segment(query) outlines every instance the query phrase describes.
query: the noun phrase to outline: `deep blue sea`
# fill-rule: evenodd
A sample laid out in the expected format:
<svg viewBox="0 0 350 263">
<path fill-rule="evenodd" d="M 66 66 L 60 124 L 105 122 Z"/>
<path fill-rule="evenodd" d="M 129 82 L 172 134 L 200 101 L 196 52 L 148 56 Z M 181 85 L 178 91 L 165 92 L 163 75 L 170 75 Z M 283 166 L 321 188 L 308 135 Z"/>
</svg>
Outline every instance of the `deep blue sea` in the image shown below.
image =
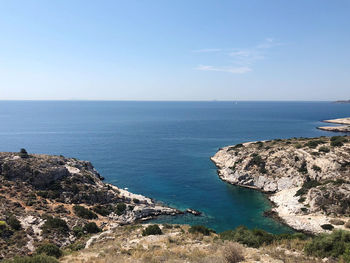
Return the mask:
<svg viewBox="0 0 350 263">
<path fill-rule="evenodd" d="M 120 187 L 127 187 L 130 191 L 148 196 L 180 209 L 192 208 L 202 211 L 205 215 L 198 217 L 190 216 L 166 217 L 158 218 L 156 222 L 170 222 L 194 224 L 203 224 L 218 231 L 230 229 L 242 224 L 251 227 L 258 227 L 273 232 L 285 232 L 290 230 L 269 218 L 263 217 L 263 211 L 271 206 L 264 195 L 259 192 L 230 185 L 221 181 L 216 174 L 216 169 L 210 158 L 221 147 L 246 141 L 265 140 L 277 138 L 327 136 L 335 134 L 318 130 L 314 127 L 321 125 L 320 120 L 350 116 L 350 104 L 336 104 L 327 102 L 157 102 L 39 101 L 0 101 L 0 151 L 17 151 L 21 148 L 26 148 L 29 153 L 43 153 L 69 156 L 91 161 L 106 180 Z"/>
</svg>

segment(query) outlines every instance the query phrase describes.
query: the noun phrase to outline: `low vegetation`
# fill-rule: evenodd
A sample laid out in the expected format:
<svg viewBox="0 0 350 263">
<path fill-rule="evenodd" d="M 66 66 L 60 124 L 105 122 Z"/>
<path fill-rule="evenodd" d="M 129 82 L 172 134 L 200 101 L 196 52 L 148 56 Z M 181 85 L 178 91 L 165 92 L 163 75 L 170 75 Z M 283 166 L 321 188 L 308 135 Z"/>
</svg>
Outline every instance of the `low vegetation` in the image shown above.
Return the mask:
<svg viewBox="0 0 350 263">
<path fill-rule="evenodd" d="M 91 210 L 79 205 L 75 205 L 73 208 L 75 214 L 80 217 L 86 219 L 95 219 L 99 217 L 93 212 Z"/>
<path fill-rule="evenodd" d="M 215 231 L 206 227 L 202 225 L 194 225 L 189 228 L 189 233 L 200 233 L 207 236 L 211 234 L 211 233 L 215 233 Z"/>
<path fill-rule="evenodd" d="M 161 235 L 162 233 L 162 231 L 158 225 L 151 225 L 147 227 L 143 230 L 142 234 L 143 236 L 154 235 Z"/>
</svg>

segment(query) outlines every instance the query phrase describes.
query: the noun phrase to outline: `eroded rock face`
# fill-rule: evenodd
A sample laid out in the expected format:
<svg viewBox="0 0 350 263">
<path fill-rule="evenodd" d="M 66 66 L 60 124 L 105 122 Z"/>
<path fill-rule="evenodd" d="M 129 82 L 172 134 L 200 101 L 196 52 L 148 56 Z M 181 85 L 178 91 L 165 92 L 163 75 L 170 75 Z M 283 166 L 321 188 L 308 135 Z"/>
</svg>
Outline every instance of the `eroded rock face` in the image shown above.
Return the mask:
<svg viewBox="0 0 350 263">
<path fill-rule="evenodd" d="M 250 142 L 222 148 L 211 158 L 218 168 L 218 174 L 221 179 L 235 185 L 257 189 L 270 194 L 269 198 L 278 206 L 274 210 L 283 215 L 288 224 L 298 229 L 313 232 L 322 232 L 320 225 L 313 226 L 306 217 L 311 214 L 323 215 L 328 218 L 317 219 L 318 223 L 325 223 L 329 221 L 328 217 L 345 217 L 350 216 L 350 136 L 336 136 L 331 138 L 326 137 L 314 138 L 297 138 L 282 140 L 276 140 L 260 142 Z M 298 219 L 292 215 L 298 215 Z M 288 195 L 287 199 L 282 197 Z"/>
</svg>

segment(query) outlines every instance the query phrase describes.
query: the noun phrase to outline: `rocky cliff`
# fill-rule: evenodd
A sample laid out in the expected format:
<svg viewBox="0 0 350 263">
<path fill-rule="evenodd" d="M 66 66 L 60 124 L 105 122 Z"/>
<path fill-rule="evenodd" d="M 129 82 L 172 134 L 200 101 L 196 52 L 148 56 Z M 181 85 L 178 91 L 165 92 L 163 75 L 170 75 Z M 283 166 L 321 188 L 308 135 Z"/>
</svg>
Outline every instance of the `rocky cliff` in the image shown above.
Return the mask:
<svg viewBox="0 0 350 263">
<path fill-rule="evenodd" d="M 40 244 L 48 242 L 56 244 L 60 247 L 70 245 L 78 239 L 87 234 L 109 229 L 121 225 L 163 214 L 173 215 L 180 211 L 159 204 L 149 198 L 131 193 L 127 191 L 102 182 L 102 178 L 90 162 L 62 156 L 55 156 L 36 154 L 28 154 L 24 149 L 19 153 L 0 153 L 0 259 L 18 255 L 31 254 Z"/>
<path fill-rule="evenodd" d="M 269 199 L 276 205 L 273 209 L 287 224 L 296 229 L 315 233 L 324 231 L 328 228 L 344 228 L 344 223 L 349 219 L 350 211 L 350 136 L 335 136 L 330 138 L 326 137 L 312 138 L 297 138 L 281 140 L 250 142 L 222 148 L 211 158 L 218 168 L 218 173 L 221 179 L 232 184 L 256 189 L 268 193 Z M 339 220 L 336 225 L 334 220 Z"/>
</svg>

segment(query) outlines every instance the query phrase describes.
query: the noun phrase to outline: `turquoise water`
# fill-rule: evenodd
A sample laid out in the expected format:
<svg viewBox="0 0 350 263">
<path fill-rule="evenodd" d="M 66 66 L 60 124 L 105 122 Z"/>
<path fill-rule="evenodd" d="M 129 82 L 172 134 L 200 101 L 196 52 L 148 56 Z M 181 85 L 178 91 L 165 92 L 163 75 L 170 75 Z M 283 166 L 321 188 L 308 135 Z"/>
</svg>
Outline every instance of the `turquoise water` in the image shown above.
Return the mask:
<svg viewBox="0 0 350 263">
<path fill-rule="evenodd" d="M 350 104 L 335 104 L 327 102 L 234 102 L 88 102 L 68 101 L 64 102 L 36 101 L 0 101 L 0 151 L 17 151 L 21 148 L 26 148 L 29 152 L 36 153 L 61 154 L 91 161 L 107 181 L 122 187 L 128 187 L 130 191 L 148 196 L 180 209 L 191 208 L 202 211 L 204 215 L 200 217 L 186 216 L 159 218 L 157 222 L 171 222 L 197 224 L 203 224 L 220 231 L 233 228 L 242 224 L 252 227 L 258 227 L 273 232 L 286 232 L 290 229 L 262 215 L 263 211 L 269 208 L 269 204 L 264 195 L 256 191 L 232 186 L 223 182 L 217 177 L 215 166 L 209 159 L 220 147 L 247 141 L 294 137 L 308 137 L 334 134 L 315 129 L 323 119 L 336 118 L 348 116 L 350 112 Z"/>
</svg>

